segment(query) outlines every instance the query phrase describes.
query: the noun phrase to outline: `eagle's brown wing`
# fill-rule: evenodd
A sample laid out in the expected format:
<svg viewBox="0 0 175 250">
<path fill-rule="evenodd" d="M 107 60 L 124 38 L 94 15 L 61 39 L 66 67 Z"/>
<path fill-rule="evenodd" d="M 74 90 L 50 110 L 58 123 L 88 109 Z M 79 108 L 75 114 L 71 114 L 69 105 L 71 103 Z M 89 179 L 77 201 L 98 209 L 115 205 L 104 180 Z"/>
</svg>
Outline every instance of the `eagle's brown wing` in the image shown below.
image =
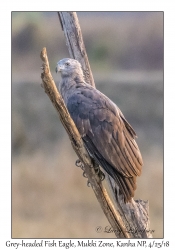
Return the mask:
<svg viewBox="0 0 175 250">
<path fill-rule="evenodd" d="M 142 158 L 138 147 L 135 141 L 136 134 L 119 109 L 110 99 L 97 90 L 90 86 L 82 86 L 80 84 L 69 98 L 67 105 L 68 110 L 78 129 L 88 150 L 93 157 L 117 183 L 121 192 L 124 196 L 126 202 L 130 200 L 134 195 L 134 191 L 136 188 L 136 176 L 141 175 L 142 162 Z"/>
</svg>

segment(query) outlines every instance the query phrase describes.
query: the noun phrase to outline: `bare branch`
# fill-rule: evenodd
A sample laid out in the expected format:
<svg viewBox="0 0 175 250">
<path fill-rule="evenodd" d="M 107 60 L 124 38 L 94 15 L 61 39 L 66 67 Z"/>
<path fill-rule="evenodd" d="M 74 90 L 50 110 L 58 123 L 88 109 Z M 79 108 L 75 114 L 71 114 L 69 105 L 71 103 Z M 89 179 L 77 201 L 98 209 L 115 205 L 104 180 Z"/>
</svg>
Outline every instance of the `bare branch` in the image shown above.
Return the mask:
<svg viewBox="0 0 175 250">
<path fill-rule="evenodd" d="M 67 47 L 68 47 L 69 53 L 71 57 L 77 60 L 81 63 L 82 67 L 84 73 L 85 81 L 94 87 L 95 87 L 95 85 L 93 77 L 88 59 L 82 35 L 81 30 L 76 12 L 58 12 L 59 19 L 63 30 L 65 35 Z"/>
</svg>

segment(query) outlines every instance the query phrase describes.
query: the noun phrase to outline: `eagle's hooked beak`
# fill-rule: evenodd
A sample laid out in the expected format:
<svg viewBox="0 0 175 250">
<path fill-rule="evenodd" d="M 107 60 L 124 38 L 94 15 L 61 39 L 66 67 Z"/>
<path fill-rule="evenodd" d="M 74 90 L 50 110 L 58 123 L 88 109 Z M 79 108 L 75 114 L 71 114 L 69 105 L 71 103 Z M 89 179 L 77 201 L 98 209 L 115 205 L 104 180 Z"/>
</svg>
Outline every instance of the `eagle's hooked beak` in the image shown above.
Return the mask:
<svg viewBox="0 0 175 250">
<path fill-rule="evenodd" d="M 57 74 L 60 70 L 58 64 L 57 65 L 55 69 L 55 71 Z"/>
<path fill-rule="evenodd" d="M 63 67 L 58 64 L 57 65 L 55 69 L 56 74 L 57 73 L 62 71 Z"/>
</svg>

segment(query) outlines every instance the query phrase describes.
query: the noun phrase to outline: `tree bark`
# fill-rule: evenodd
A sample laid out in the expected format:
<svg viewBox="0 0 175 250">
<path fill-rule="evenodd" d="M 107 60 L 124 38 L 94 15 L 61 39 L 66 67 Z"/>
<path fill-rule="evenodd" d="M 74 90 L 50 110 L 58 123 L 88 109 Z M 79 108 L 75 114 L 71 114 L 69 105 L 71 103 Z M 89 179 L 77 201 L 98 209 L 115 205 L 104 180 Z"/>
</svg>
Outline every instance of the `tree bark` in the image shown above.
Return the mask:
<svg viewBox="0 0 175 250">
<path fill-rule="evenodd" d="M 60 20 L 61 26 L 64 32 L 66 39 L 66 44 L 68 48 L 69 52 L 71 58 L 73 58 L 77 60 L 81 63 L 85 79 L 85 81 L 94 87 L 95 87 L 95 85 L 88 58 L 82 36 L 81 29 L 79 23 L 78 18 L 75 12 L 58 12 L 58 15 Z"/>
</svg>

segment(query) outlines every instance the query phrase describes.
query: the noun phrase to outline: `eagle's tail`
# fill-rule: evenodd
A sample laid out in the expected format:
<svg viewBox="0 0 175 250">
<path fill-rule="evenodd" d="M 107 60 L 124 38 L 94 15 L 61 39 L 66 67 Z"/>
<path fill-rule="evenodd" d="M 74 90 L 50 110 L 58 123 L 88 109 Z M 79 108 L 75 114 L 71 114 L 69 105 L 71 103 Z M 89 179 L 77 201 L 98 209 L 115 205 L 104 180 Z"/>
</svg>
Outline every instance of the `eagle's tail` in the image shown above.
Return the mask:
<svg viewBox="0 0 175 250">
<path fill-rule="evenodd" d="M 136 185 L 136 177 L 126 177 L 122 176 L 119 174 L 118 173 L 115 177 L 116 184 L 118 185 L 119 189 L 119 194 L 122 194 L 124 198 L 124 202 L 126 203 L 132 201 L 130 200 L 134 197 L 134 193 L 135 191 L 137 186 Z M 114 192 L 117 197 L 118 194 L 118 190 L 115 184 L 115 187 Z"/>
<path fill-rule="evenodd" d="M 109 179 L 114 193 L 116 197 L 115 197 L 118 201 L 118 195 L 123 195 L 123 198 L 125 203 L 130 202 L 133 197 L 134 197 L 134 193 L 137 187 L 136 182 L 136 176 L 130 177 L 126 177 L 121 174 L 106 162 L 101 163 L 101 164 L 109 176 L 108 180 Z"/>
</svg>

